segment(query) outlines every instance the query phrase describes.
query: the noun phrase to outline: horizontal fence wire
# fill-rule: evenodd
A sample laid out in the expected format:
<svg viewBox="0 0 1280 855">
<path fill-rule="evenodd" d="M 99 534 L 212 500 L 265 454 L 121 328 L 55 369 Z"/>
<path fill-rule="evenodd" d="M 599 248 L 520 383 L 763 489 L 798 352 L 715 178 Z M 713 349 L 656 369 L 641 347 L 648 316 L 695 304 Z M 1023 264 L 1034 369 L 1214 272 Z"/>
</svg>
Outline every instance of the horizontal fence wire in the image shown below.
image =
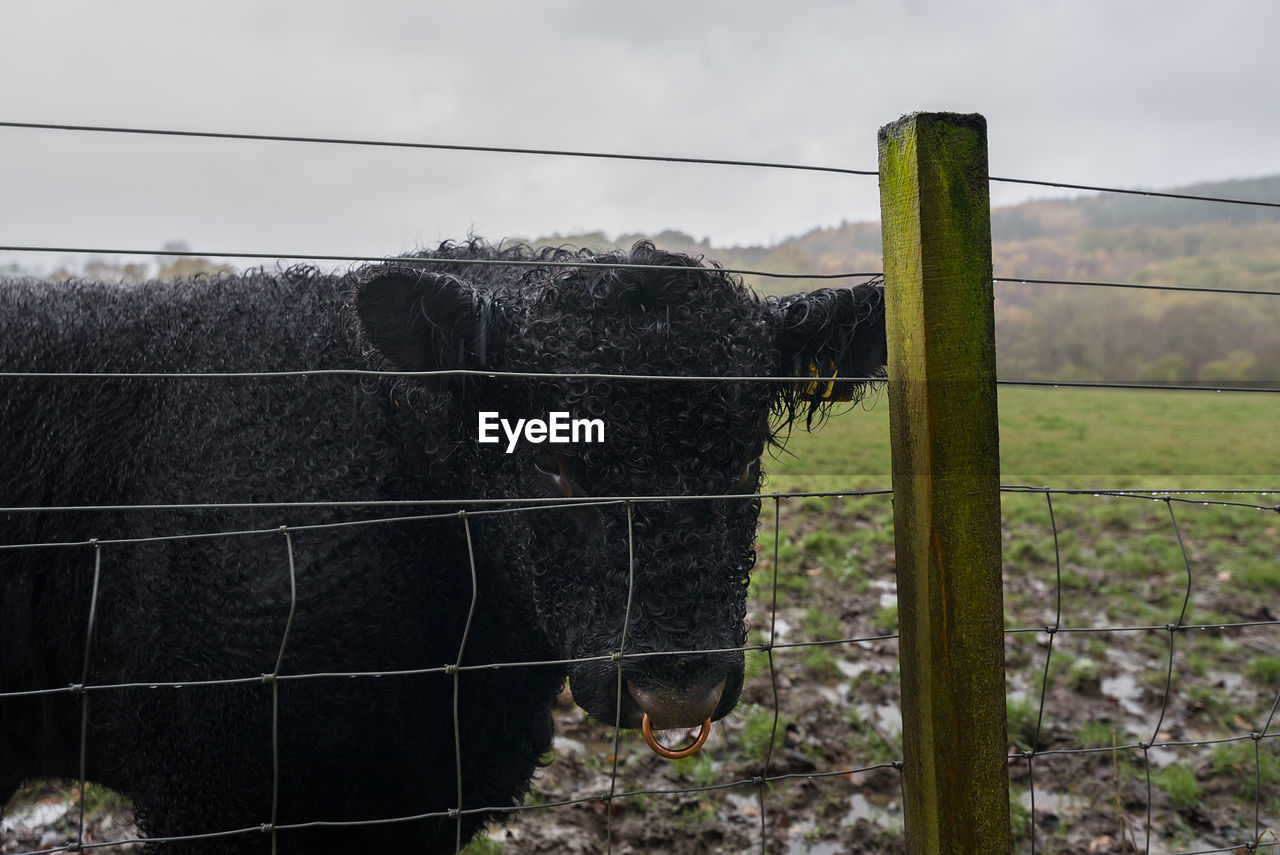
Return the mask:
<svg viewBox="0 0 1280 855">
<path fill-rule="evenodd" d="M 10 122 L 0 121 L 0 128 L 28 129 L 229 140 L 283 142 L 329 145 L 415 149 L 457 152 L 490 153 L 615 160 L 700 165 L 729 166 L 870 176 L 878 175 L 878 171 L 825 166 L 763 161 L 736 160 L 730 159 L 530 148 L 324 137 L 219 132 L 61 124 Z"/>
<path fill-rule="evenodd" d="M 677 495 L 644 494 L 594 497 L 532 497 L 346 501 L 203 503 L 0 507 L 0 513 L 39 513 L 49 511 L 107 511 L 315 509 L 351 508 L 355 509 L 436 506 L 522 505 L 561 508 L 588 507 L 609 504 L 656 502 L 678 502 L 785 497 L 790 498 L 821 497 L 833 495 L 829 492 L 798 491 L 781 493 L 683 494 Z M 359 520 L 322 524 L 330 527 L 354 526 L 414 519 L 437 519 L 457 516 L 457 511 L 432 516 L 396 517 L 379 520 Z M 840 496 L 890 495 L 890 489 L 851 489 L 834 494 Z M 10 544 L 10 548 L 23 547 L 88 545 L 95 541 L 82 541 L 63 544 Z M 208 532 L 160 538 L 121 539 L 117 543 L 188 537 L 207 537 Z M 269 533 L 277 529 L 257 529 L 237 533 L 246 535 Z M 519 508 L 495 508 L 488 513 L 513 513 Z M 481 511 L 473 511 L 472 516 L 479 515 Z M 293 530 L 303 530 L 296 525 Z"/>
<path fill-rule="evenodd" d="M 1098 381 L 1034 380 L 1005 379 L 996 381 L 998 386 L 1099 389 L 1140 390 L 1151 391 L 1220 392 L 1280 393 L 1280 387 L 1249 385 L 1230 386 L 1220 385 L 1130 383 Z"/>
<path fill-rule="evenodd" d="M 158 250 L 41 246 L 16 246 L 2 245 L 0 251 L 31 253 L 70 253 L 96 255 L 144 255 L 164 257 L 237 258 L 260 260 L 282 260 L 393 263 L 409 265 L 425 265 L 441 263 L 488 267 L 492 266 L 563 268 L 584 268 L 629 269 L 650 271 L 657 270 L 679 272 L 699 271 L 795 280 L 835 280 L 861 278 L 875 279 L 882 276 L 881 272 L 792 273 L 743 268 L 730 268 L 713 265 L 703 268 L 673 265 L 638 264 L 589 259 L 543 260 L 532 259 L 444 258 L 409 255 L 391 256 L 245 252 L 208 252 L 185 250 Z"/>
<path fill-rule="evenodd" d="M 1170 191 L 1161 191 L 1070 183 L 1025 179 L 989 176 L 988 180 L 992 182 L 1008 183 L 1066 189 L 1081 190 L 1109 194 L 1131 195 L 1156 198 L 1165 198 L 1189 201 L 1207 202 L 1280 209 L 1280 202 L 1221 197 L 1181 193 Z"/>
<path fill-rule="evenodd" d="M 0 128 L 214 139 L 434 150 L 461 152 L 491 153 L 721 166 L 733 166 L 867 176 L 878 176 L 878 170 L 764 161 L 549 149 L 361 139 L 330 137 L 222 132 L 133 127 L 0 121 Z M 1280 202 L 1231 198 L 1162 191 L 1029 179 L 989 176 L 988 180 L 994 182 L 1129 195 L 1276 208 L 1280 208 Z"/>
<path fill-rule="evenodd" d="M 269 379 L 323 376 L 429 378 L 470 377 L 497 379 L 533 379 L 592 380 L 694 383 L 726 382 L 802 384 L 834 382 L 885 383 L 885 377 L 792 376 L 672 375 L 598 373 L 501 371 L 482 369 L 449 369 L 422 371 L 407 371 L 372 369 L 299 369 L 282 371 L 209 372 L 68 372 L 0 371 L 0 378 L 25 379 L 166 379 L 189 380 L 216 379 Z"/>
<path fill-rule="evenodd" d="M 226 372 L 64 372 L 0 371 L 0 379 L 70 379 L 77 380 L 106 379 L 198 380 L 209 379 L 271 379 L 326 376 L 430 378 L 463 377 L 517 379 L 580 379 L 641 382 L 724 382 L 809 384 L 813 383 L 850 382 L 862 384 L 888 384 L 886 377 L 793 376 L 651 375 L 605 373 L 522 372 L 463 369 L 408 371 L 362 369 L 300 369 L 283 371 Z M 1171 391 L 1182 392 L 1223 392 L 1280 393 L 1280 387 L 1249 385 L 1216 385 L 1131 383 L 1095 381 L 1001 379 L 996 381 L 1000 386 Z"/>
<path fill-rule="evenodd" d="M 1204 286 L 1186 286 L 1070 280 L 1025 278 L 1019 277 L 995 277 L 992 282 L 1004 284 L 1031 285 L 1056 285 L 1090 287 L 1145 290 L 1152 291 L 1208 293 L 1218 295 L 1280 296 L 1280 291 L 1255 289 L 1216 288 Z"/>
<path fill-rule="evenodd" d="M 69 254 L 212 258 L 239 258 L 259 260 L 324 261 L 363 263 L 389 262 L 426 265 L 443 261 L 432 257 L 319 254 L 280 252 L 241 252 L 182 250 L 155 250 L 50 246 L 0 245 L 0 251 L 23 253 L 65 253 Z M 1280 296 L 1280 291 L 1260 289 L 1243 289 L 1098 281 L 1049 279 L 1026 277 L 993 277 L 995 283 L 1025 285 L 1056 285 L 1175 292 L 1187 292 L 1260 296 Z M 555 261 L 451 258 L 443 260 L 450 264 L 485 266 L 544 267 L 602 267 L 616 269 L 687 271 L 688 267 L 632 264 L 593 260 L 573 260 Z M 770 271 L 753 268 L 738 268 L 714 266 L 706 269 L 729 274 L 788 280 L 839 280 L 860 278 L 873 280 L 883 277 L 882 271 L 854 271 L 831 273 Z"/>
</svg>

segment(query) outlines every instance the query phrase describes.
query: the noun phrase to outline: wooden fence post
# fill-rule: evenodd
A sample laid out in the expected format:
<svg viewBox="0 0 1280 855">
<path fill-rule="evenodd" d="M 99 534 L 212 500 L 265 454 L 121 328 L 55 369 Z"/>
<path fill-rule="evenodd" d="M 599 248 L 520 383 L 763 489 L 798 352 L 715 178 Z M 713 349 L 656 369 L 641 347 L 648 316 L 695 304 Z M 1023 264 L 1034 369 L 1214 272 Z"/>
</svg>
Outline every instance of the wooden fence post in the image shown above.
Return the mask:
<svg viewBox="0 0 1280 855">
<path fill-rule="evenodd" d="M 902 690 L 906 843 L 912 855 L 961 855 L 1010 852 L 997 416 L 990 222 L 985 119 L 979 115 L 917 113 L 882 128 L 878 138 L 883 241 Z"/>
</svg>

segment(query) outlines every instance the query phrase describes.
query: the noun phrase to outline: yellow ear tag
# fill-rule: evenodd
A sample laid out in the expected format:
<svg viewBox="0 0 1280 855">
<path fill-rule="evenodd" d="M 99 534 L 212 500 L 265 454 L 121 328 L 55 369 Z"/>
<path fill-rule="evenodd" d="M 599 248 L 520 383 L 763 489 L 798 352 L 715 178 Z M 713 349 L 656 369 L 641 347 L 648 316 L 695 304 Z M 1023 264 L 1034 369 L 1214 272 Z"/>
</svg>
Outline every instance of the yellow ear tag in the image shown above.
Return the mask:
<svg viewBox="0 0 1280 855">
<path fill-rule="evenodd" d="M 818 395 L 818 380 L 806 385 L 803 391 L 804 395 L 810 398 L 819 398 L 824 400 L 831 398 L 834 390 L 835 382 L 834 378 L 839 374 L 836 367 L 831 365 L 829 371 L 832 380 L 827 381 L 826 386 L 822 393 Z M 820 372 L 816 363 L 810 362 L 808 366 L 808 376 L 813 377 L 825 376 L 827 372 Z"/>
</svg>

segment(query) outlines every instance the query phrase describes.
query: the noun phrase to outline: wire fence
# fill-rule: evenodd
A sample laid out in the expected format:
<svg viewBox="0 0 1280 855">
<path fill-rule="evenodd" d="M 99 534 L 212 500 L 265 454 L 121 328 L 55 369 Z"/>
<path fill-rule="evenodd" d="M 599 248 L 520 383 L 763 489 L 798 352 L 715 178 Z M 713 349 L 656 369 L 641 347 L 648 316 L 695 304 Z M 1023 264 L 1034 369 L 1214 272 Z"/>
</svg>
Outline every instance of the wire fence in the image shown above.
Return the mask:
<svg viewBox="0 0 1280 855">
<path fill-rule="evenodd" d="M 620 804 L 641 804 L 654 797 L 675 804 L 685 797 L 726 796 L 747 792 L 754 801 L 753 813 L 735 802 L 739 815 L 756 821 L 759 852 L 786 845 L 784 818 L 793 802 L 782 790 L 803 782 L 815 785 L 856 787 L 873 776 L 882 776 L 875 786 L 883 792 L 885 774 L 900 787 L 903 764 L 899 742 L 897 755 L 875 762 L 828 762 L 821 768 L 794 770 L 795 763 L 780 764 L 778 755 L 786 751 L 785 683 L 787 670 L 778 657 L 802 655 L 807 651 L 859 651 L 877 645 L 881 655 L 898 640 L 895 631 L 788 640 L 779 592 L 788 579 L 803 575 L 802 568 L 789 567 L 786 553 L 790 536 L 781 522 L 789 502 L 891 501 L 891 490 L 838 490 L 760 494 L 772 512 L 772 553 L 767 574 L 757 573 L 758 594 L 754 595 L 759 621 L 767 626 L 755 643 L 727 650 L 759 658 L 764 663 L 757 677 L 767 697 L 768 728 L 763 758 L 748 774 L 699 784 L 682 783 L 674 786 L 626 788 L 623 737 L 615 730 L 608 760 L 607 786 L 594 790 L 583 788 L 555 799 L 516 806 L 464 806 L 461 760 L 465 726 L 456 706 L 468 672 L 567 665 L 587 661 L 616 662 L 620 676 L 624 662 L 644 657 L 672 657 L 709 651 L 674 650 L 640 654 L 626 652 L 626 638 L 635 583 L 635 550 L 631 521 L 634 507 L 647 503 L 723 501 L 725 496 L 658 495 L 597 497 L 577 500 L 522 498 L 495 500 L 407 500 L 400 502 L 272 503 L 189 504 L 0 508 L 0 514 L 96 511 L 155 513 L 164 511 L 248 509 L 271 512 L 283 520 L 291 513 L 320 506 L 354 511 L 385 510 L 393 515 L 324 523 L 195 532 L 179 531 L 152 537 L 105 537 L 69 542 L 8 543 L 0 545 L 0 555 L 13 550 L 82 550 L 92 568 L 92 592 L 87 624 L 83 675 L 78 684 L 17 692 L 0 691 L 0 699 L 66 694 L 79 698 L 81 714 L 79 804 L 73 832 L 63 844 L 29 851 L 78 851 L 141 843 L 141 839 L 90 840 L 86 835 L 86 766 L 91 700 L 101 692 L 195 691 L 202 687 L 259 684 L 271 694 L 273 766 L 271 813 L 258 825 L 235 829 L 211 829 L 206 833 L 144 841 L 149 843 L 206 840 L 267 835 L 274 851 L 279 834 L 307 828 L 389 824 L 431 819 L 455 822 L 457 830 L 457 849 L 462 849 L 463 817 L 484 813 L 505 813 L 514 816 L 576 808 L 592 808 L 604 814 L 604 848 L 612 853 L 620 843 L 615 827 Z M 1199 638 L 1246 638 L 1263 650 L 1280 651 L 1280 619 L 1270 616 L 1276 590 L 1269 578 L 1248 592 L 1264 598 L 1257 619 L 1192 621 L 1195 598 L 1220 583 L 1213 559 L 1198 558 L 1183 536 L 1180 508 L 1212 508 L 1235 514 L 1277 514 L 1280 506 L 1265 501 L 1276 493 L 1244 489 L 1143 491 L 1119 490 L 1085 490 L 1008 485 L 1002 488 L 1009 501 L 1044 500 L 1042 525 L 1052 536 L 1051 581 L 1040 604 L 1048 603 L 1053 615 L 1044 622 L 1006 620 L 1006 638 L 1011 650 L 1022 654 L 1027 646 L 1043 652 L 1042 659 L 1027 656 L 1022 670 L 1036 677 L 1024 687 L 1034 725 L 1016 730 L 1013 711 L 1010 715 L 1010 775 L 1016 786 L 1025 782 L 1026 812 L 1021 818 L 1015 809 L 1015 821 L 1024 824 L 1018 844 L 1031 852 L 1060 851 L 1045 817 L 1054 816 L 1058 822 L 1094 823 L 1100 830 L 1097 851 L 1173 852 L 1185 855 L 1213 852 L 1280 851 L 1275 825 L 1280 804 L 1280 731 L 1275 728 L 1280 696 L 1258 695 L 1251 704 L 1238 700 L 1245 690 L 1237 678 L 1223 693 L 1226 702 L 1211 709 L 1232 716 L 1228 723 L 1199 718 L 1197 727 L 1189 725 L 1188 705 L 1205 701 L 1204 691 L 1192 700 L 1179 687 L 1179 666 L 1206 654 L 1196 645 Z M 451 662 L 433 667 L 379 671 L 338 671 L 318 673 L 286 673 L 282 669 L 297 601 L 297 569 L 294 562 L 294 537 L 297 533 L 325 529 L 396 525 L 414 521 L 457 522 L 471 555 L 471 597 L 468 628 L 479 597 L 470 519 L 509 514 L 536 514 L 567 507 L 609 507 L 624 510 L 628 520 L 628 551 L 630 555 L 627 607 L 620 649 L 610 655 L 579 659 L 464 663 L 467 630 Z M 90 681 L 91 646 L 99 598 L 103 552 L 126 544 L 159 544 L 210 538 L 255 538 L 280 537 L 282 562 L 288 566 L 288 616 L 272 672 L 236 675 L 214 680 L 166 680 L 95 684 Z M 279 793 L 289 782 L 281 778 L 279 762 L 279 687 L 290 682 L 315 680 L 450 679 L 454 694 L 453 736 L 455 747 L 458 799 L 455 808 L 406 816 L 374 817 L 344 822 L 320 820 L 293 824 L 278 822 Z M 1062 527 L 1062 503 L 1150 503 L 1166 512 L 1168 532 L 1173 536 L 1184 577 L 1176 588 L 1177 596 L 1165 622 L 1095 622 L 1064 617 L 1064 604 L 1069 612 L 1072 601 L 1088 602 L 1094 594 L 1071 579 L 1073 561 L 1061 544 L 1069 532 Z M 1110 743 L 1067 746 L 1054 710 L 1064 687 L 1061 662 L 1077 663 L 1085 659 L 1065 652 L 1066 639 L 1111 639 L 1117 636 L 1159 640 L 1162 678 L 1159 685 L 1103 693 L 1103 700 L 1121 710 L 1112 713 Z M 1238 802 L 1249 816 L 1230 831 L 1237 836 L 1223 842 L 1223 828 L 1174 830 L 1193 843 L 1193 848 L 1170 848 L 1159 833 L 1171 831 L 1160 823 L 1182 822 L 1197 809 L 1185 803 L 1187 787 L 1182 789 L 1173 810 L 1159 800 L 1162 782 L 1173 790 L 1173 781 L 1163 779 L 1164 770 L 1218 762 L 1205 756 L 1216 751 L 1225 759 L 1213 768 L 1215 776 L 1253 783 L 1242 787 Z M 194 136 L 235 140 L 246 139 L 348 145 L 383 146 L 561 156 L 647 160 L 698 164 L 794 169 L 869 176 L 877 171 L 762 162 L 603 153 L 256 135 L 0 122 L 0 126 L 18 129 L 58 129 L 85 132 Z M 0 250 L 18 252 L 90 252 L 96 254 L 148 254 L 260 259 L 286 258 L 310 261 L 372 262 L 387 260 L 378 257 L 169 251 L 162 252 L 113 249 L 73 249 L 62 247 L 0 246 Z M 1068 778 L 1067 763 L 1096 767 L 1101 763 L 1114 767 L 1109 780 L 1089 791 L 1088 805 L 1080 805 L 1053 787 L 1054 783 Z M 1275 291 L 1206 288 L 1192 285 L 1162 285 L 1046 279 L 998 278 L 1003 283 L 1125 288 L 1160 291 L 1206 291 L 1246 295 L 1275 295 Z M 1006 385 L 1202 391 L 1280 392 L 1280 388 L 1007 380 Z M 0 371 L 0 378 L 64 378 L 125 377 L 216 382 L 264 374 L 67 374 Z M 991 177 L 994 181 L 1278 208 L 1279 203 Z M 890 842 L 900 830 L 900 800 L 888 798 L 858 820 L 864 825 L 887 827 Z M 598 379 L 676 382 L 722 380 L 736 382 L 778 382 L 778 378 L 670 377 L 611 375 L 581 375 Z M 879 273 L 779 273 L 747 269 L 729 269 L 731 273 L 799 279 L 848 279 L 873 277 Z M 1091 686 L 1098 676 L 1085 667 L 1064 686 L 1069 694 Z M 1268 566 L 1274 566 L 1280 540 L 1273 528 L 1245 529 L 1270 540 Z M 310 376 L 336 373 L 360 376 L 365 374 L 394 375 L 399 372 L 334 372 L 307 369 L 265 376 Z M 403 372 L 407 376 L 427 378 L 471 373 L 487 376 L 514 376 L 506 372 Z M 1006 554 L 1006 587 L 1024 571 Z M 869 724 L 892 754 L 895 735 Z M 835 697 L 835 706 L 853 706 L 847 687 L 844 697 Z M 1208 846 L 1198 844 L 1204 834 L 1220 837 Z M 1275 689 L 1276 677 L 1267 670 L 1264 676 Z M 868 724 L 855 715 L 851 729 Z M 1175 717 L 1183 735 L 1179 735 L 1169 724 Z M 564 375 L 527 374 L 529 378 L 559 377 Z M 1212 529 L 1214 536 L 1227 537 L 1222 529 Z M 1108 841 L 1102 843 L 1103 829 L 1110 829 Z M 1087 734 L 1096 738 L 1101 731 L 1096 727 Z M 427 513 L 404 513 L 413 509 L 427 509 Z M 797 382 L 813 382 L 814 378 L 796 378 Z M 1017 671 L 1016 663 L 1010 663 L 1011 676 Z M 768 543 L 760 552 L 768 559 Z M 1196 687 L 1195 679 L 1181 681 Z M 430 511 L 443 504 L 448 510 Z M 1132 792 L 1134 781 L 1141 792 Z"/>
<path fill-rule="evenodd" d="M 263 684 L 272 696 L 272 740 L 274 764 L 271 817 L 259 825 L 180 836 L 144 839 L 149 843 L 193 842 L 262 834 L 271 835 L 273 850 L 277 833 L 311 828 L 359 826 L 446 819 L 458 821 L 458 850 L 462 840 L 461 818 L 470 814 L 517 813 L 648 796 L 679 796 L 752 786 L 759 794 L 762 847 L 767 823 L 766 788 L 771 784 L 799 778 L 843 777 L 882 768 L 900 769 L 901 762 L 804 774 L 772 774 L 770 761 L 777 730 L 777 673 L 774 668 L 773 651 L 828 645 L 844 645 L 893 639 L 894 635 L 815 641 L 782 642 L 776 640 L 777 556 L 779 545 L 778 511 L 784 498 L 863 495 L 888 496 L 889 490 L 766 494 L 775 507 L 773 598 L 768 641 L 730 651 L 766 654 L 775 695 L 774 717 L 766 759 L 760 773 L 750 778 L 704 786 L 621 791 L 618 778 L 619 730 L 614 732 L 613 762 L 607 790 L 535 805 L 463 807 L 404 816 L 370 818 L 354 821 L 318 821 L 278 824 L 276 813 L 281 787 L 278 757 L 279 684 L 293 681 L 402 678 L 436 676 L 453 679 L 455 710 L 452 725 L 456 748 L 459 806 L 462 792 L 461 746 L 463 724 L 456 707 L 462 676 L 467 672 L 566 665 L 594 661 L 617 662 L 620 674 L 624 661 L 654 657 L 671 657 L 729 651 L 673 650 L 650 653 L 616 653 L 604 656 L 548 661 L 515 661 L 463 664 L 467 635 L 466 630 L 453 663 L 435 667 L 370 672 L 282 673 L 281 669 L 297 604 L 297 576 L 294 562 L 293 535 L 318 529 L 393 524 L 426 520 L 458 520 L 465 534 L 471 561 L 471 613 L 479 595 L 469 519 L 493 514 L 538 513 L 560 507 L 623 506 L 630 520 L 634 504 L 679 501 L 723 501 L 725 496 L 641 496 L 601 501 L 556 501 L 533 507 L 477 510 L 265 529 L 85 541 L 76 543 L 36 543 L 4 544 L 0 549 L 81 549 L 92 553 L 93 578 L 81 682 L 68 686 L 16 692 L 0 692 L 0 700 L 66 694 L 80 698 L 81 724 L 79 793 L 86 793 L 86 764 L 91 697 L 100 692 L 182 690 L 189 691 L 212 686 Z M 289 582 L 288 615 L 273 672 L 210 680 L 154 680 L 125 683 L 91 683 L 88 679 L 104 549 L 127 545 L 169 543 L 217 537 L 259 537 L 276 534 L 282 535 Z M 50 852 L 88 850 L 143 843 L 143 837 L 95 841 L 85 839 L 85 799 L 80 798 L 75 838 L 60 846 L 30 851 Z M 627 596 L 628 612 L 634 589 L 634 545 L 628 525 L 628 542 L 631 564 Z M 31 508 L 3 508 L 0 513 L 38 511 Z M 612 822 L 605 847 L 612 852 Z M 626 645 L 625 622 L 622 649 Z"/>
<path fill-rule="evenodd" d="M 1277 844 L 1264 838 L 1264 794 L 1270 791 L 1267 750 L 1275 754 L 1279 732 L 1272 730 L 1279 697 L 1267 701 L 1247 731 L 1225 736 L 1204 733 L 1194 739 L 1174 738 L 1164 727 L 1172 703 L 1181 700 L 1173 685 L 1177 640 L 1199 632 L 1227 636 L 1249 630 L 1280 629 L 1280 619 L 1190 622 L 1188 608 L 1206 571 L 1197 574 L 1174 509 L 1178 506 L 1276 514 L 1278 506 L 1224 497 L 1222 491 L 1203 492 L 1195 497 L 1166 492 L 1056 490 L 1051 488 L 1007 486 L 1006 495 L 1041 496 L 1053 542 L 1052 622 L 1042 626 L 1009 626 L 1007 635 L 1043 637 L 1044 653 L 1030 743 L 1009 755 L 1012 775 L 1025 765 L 1029 806 L 1026 832 L 1033 853 L 1044 830 L 1038 827 L 1037 794 L 1056 800 L 1052 762 L 1056 758 L 1124 760 L 1127 768 L 1134 767 L 1146 789 L 1145 814 L 1134 817 L 1127 801 L 1106 819 L 1117 821 L 1121 834 L 1132 834 L 1133 851 L 1152 851 L 1152 774 L 1165 767 L 1152 760 L 1161 752 L 1197 750 L 1236 744 L 1252 747 L 1252 763 L 1244 770 L 1253 781 L 1252 798 L 1246 802 L 1252 823 L 1252 834 L 1221 847 L 1180 850 L 1190 852 L 1237 851 L 1240 847 L 1274 848 Z M 1054 498 L 1153 503 L 1164 507 L 1185 573 L 1176 612 L 1166 624 L 1078 625 L 1063 617 L 1064 598 L 1072 596 L 1063 583 L 1064 556 L 1061 547 L 1061 524 L 1055 512 Z M 759 643 L 735 649 L 766 658 L 767 684 L 772 694 L 770 729 L 764 761 L 755 775 L 697 786 L 627 789 L 620 785 L 618 736 L 616 732 L 607 789 L 536 804 L 499 808 L 500 812 L 516 814 L 585 805 L 606 805 L 607 831 L 606 849 L 612 849 L 612 802 L 656 797 L 673 801 L 683 796 L 748 790 L 754 793 L 758 806 L 761 852 L 770 838 L 770 821 L 787 810 L 773 805 L 779 799 L 773 788 L 801 781 L 820 782 L 855 780 L 882 771 L 901 775 L 902 758 L 876 763 L 843 765 L 803 772 L 776 771 L 773 754 L 781 744 L 777 727 L 785 709 L 779 698 L 779 680 L 786 669 L 775 656 L 829 648 L 847 651 L 896 640 L 896 633 L 783 641 L 779 629 L 779 582 L 790 574 L 804 573 L 782 559 L 784 503 L 808 499 L 892 498 L 887 490 L 764 494 L 772 508 L 772 556 L 761 593 L 766 611 L 759 618 L 768 629 Z M 1068 634 L 1107 636 L 1119 633 L 1166 638 L 1167 652 L 1158 709 L 1140 737 L 1131 736 L 1143 724 L 1129 718 L 1115 728 L 1121 734 L 1113 743 L 1071 748 L 1051 744 L 1041 749 L 1054 683 L 1055 639 Z M 80 697 L 84 728 L 87 724 L 92 696 L 99 692 L 120 691 L 151 692 L 176 689 L 192 692 L 209 685 L 260 684 L 272 694 L 273 723 L 278 712 L 278 686 L 290 681 L 407 678 L 432 676 L 452 679 L 460 691 L 466 672 L 568 664 L 572 661 L 520 661 L 462 664 L 465 640 L 452 664 L 404 671 L 289 674 L 280 672 L 291 620 L 286 623 L 274 671 L 263 674 L 250 674 L 213 681 L 163 681 L 92 685 L 87 678 L 103 551 L 117 545 L 209 536 L 200 534 L 134 539 L 113 544 L 96 541 L 73 545 L 12 545 L 8 548 L 81 549 L 92 556 L 94 587 L 85 652 L 86 669 L 81 684 L 27 693 L 6 693 L 3 697 L 64 693 Z M 357 822 L 316 822 L 279 824 L 274 814 L 260 825 L 167 839 L 188 841 L 279 833 L 306 828 L 460 818 L 492 809 L 478 807 L 394 817 L 373 817 Z M 250 537 L 281 536 L 283 559 L 289 564 L 289 614 L 296 608 L 297 594 L 292 538 L 297 530 L 286 526 L 275 530 L 223 532 L 218 536 Z M 471 510 L 429 516 L 438 520 L 456 519 L 470 541 L 469 518 L 490 513 L 540 513 L 549 508 Z M 133 840 L 84 841 L 83 798 L 76 840 L 49 851 L 103 848 Z M 414 516 L 336 524 L 341 526 L 392 525 L 424 517 Z M 631 509 L 636 503 L 665 501 L 670 497 L 630 497 L 609 503 Z M 463 722 L 456 716 L 453 723 L 455 741 L 463 738 Z M 282 785 L 278 768 L 272 786 L 274 805 Z M 623 662 L 638 654 L 619 654 L 595 659 Z M 691 651 L 666 651 L 648 656 L 677 656 Z M 88 741 L 82 734 L 81 768 Z M 879 818 L 883 821 L 894 812 L 886 807 Z M 472 604 L 478 592 L 473 576 Z M 1141 758 L 1136 764 L 1128 759 L 1133 753 Z M 83 774 L 79 792 L 85 792 Z M 280 737 L 273 731 L 273 746 Z M 1011 732 L 1011 744 L 1019 739 Z"/>
<path fill-rule="evenodd" d="M 1185 708 L 1189 700 L 1175 689 L 1175 654 L 1194 655 L 1193 633 L 1210 633 L 1220 639 L 1250 631 L 1280 628 L 1280 622 L 1263 609 L 1266 619 L 1196 622 L 1188 619 L 1194 596 L 1204 591 L 1208 568 L 1195 568 L 1175 506 L 1211 507 L 1276 514 L 1280 505 L 1225 499 L 1217 492 L 1192 497 L 1165 492 L 1055 490 L 1050 488 L 1006 487 L 1007 492 L 1044 496 L 1047 522 L 1052 535 L 1052 620 L 1041 627 L 1012 628 L 1006 631 L 1041 636 L 1044 655 L 1038 694 L 1033 692 L 1034 725 L 1023 731 L 1024 747 L 1010 755 L 1011 765 L 1020 760 L 1026 763 L 1029 804 L 1028 832 L 1031 852 L 1037 852 L 1036 791 L 1035 766 L 1045 758 L 1122 758 L 1127 766 L 1136 752 L 1139 781 L 1145 788 L 1145 814 L 1134 820 L 1129 809 L 1130 798 L 1121 796 L 1120 769 L 1114 771 L 1116 834 L 1136 851 L 1151 852 L 1153 840 L 1152 791 L 1153 775 L 1181 760 L 1189 770 L 1199 758 L 1196 749 L 1249 743 L 1252 757 L 1243 770 L 1253 779 L 1250 834 L 1219 848 L 1196 848 L 1187 852 L 1248 851 L 1280 845 L 1269 822 L 1264 822 L 1264 768 L 1271 777 L 1280 769 L 1269 769 L 1263 746 L 1280 735 L 1272 730 L 1280 695 L 1258 695 L 1252 703 L 1233 708 L 1235 726 L 1215 727 L 1206 722 L 1197 725 Z M 1054 507 L 1054 496 L 1096 500 L 1147 501 L 1164 506 L 1186 582 L 1177 588 L 1166 624 L 1125 625 L 1080 625 L 1064 618 L 1064 563 L 1060 526 Z M 1109 638 L 1122 632 L 1168 644 L 1162 667 L 1153 673 L 1158 679 L 1146 688 L 1155 696 L 1159 707 L 1143 721 L 1130 720 L 1113 730 L 1111 744 L 1064 747 L 1052 743 L 1040 748 L 1053 681 L 1055 640 L 1066 634 Z M 1197 733 L 1196 738 L 1176 738 L 1168 724 L 1176 703 L 1182 703 L 1176 728 Z M 1159 573 L 1173 583 L 1172 572 L 1158 560 L 1150 562 L 1150 573 Z M 1194 799 L 1191 786 L 1184 792 L 1173 791 L 1190 808 Z M 1275 649 L 1276 634 L 1263 635 L 1264 649 Z M 1185 755 L 1170 755 L 1177 749 L 1190 749 Z M 1017 741 L 1011 724 L 1011 742 Z M 1234 736 L 1218 734 L 1235 730 Z M 1164 752 L 1159 763 L 1152 759 Z"/>
</svg>

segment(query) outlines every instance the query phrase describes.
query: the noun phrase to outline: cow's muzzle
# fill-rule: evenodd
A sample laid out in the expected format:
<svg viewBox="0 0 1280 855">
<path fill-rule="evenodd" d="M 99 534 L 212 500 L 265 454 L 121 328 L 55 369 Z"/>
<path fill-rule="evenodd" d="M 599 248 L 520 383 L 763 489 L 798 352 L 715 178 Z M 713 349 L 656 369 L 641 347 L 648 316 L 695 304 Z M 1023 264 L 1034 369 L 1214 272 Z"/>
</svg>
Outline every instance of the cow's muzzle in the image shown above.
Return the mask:
<svg viewBox="0 0 1280 855">
<path fill-rule="evenodd" d="M 738 654 L 708 654 L 676 659 L 664 656 L 649 657 L 626 664 L 620 676 L 617 666 L 606 662 L 591 663 L 571 673 L 570 683 L 575 701 L 597 720 L 625 728 L 642 729 L 646 716 L 652 730 L 697 728 L 709 719 L 714 721 L 727 715 L 736 705 L 742 688 L 743 674 L 742 655 Z"/>
</svg>

